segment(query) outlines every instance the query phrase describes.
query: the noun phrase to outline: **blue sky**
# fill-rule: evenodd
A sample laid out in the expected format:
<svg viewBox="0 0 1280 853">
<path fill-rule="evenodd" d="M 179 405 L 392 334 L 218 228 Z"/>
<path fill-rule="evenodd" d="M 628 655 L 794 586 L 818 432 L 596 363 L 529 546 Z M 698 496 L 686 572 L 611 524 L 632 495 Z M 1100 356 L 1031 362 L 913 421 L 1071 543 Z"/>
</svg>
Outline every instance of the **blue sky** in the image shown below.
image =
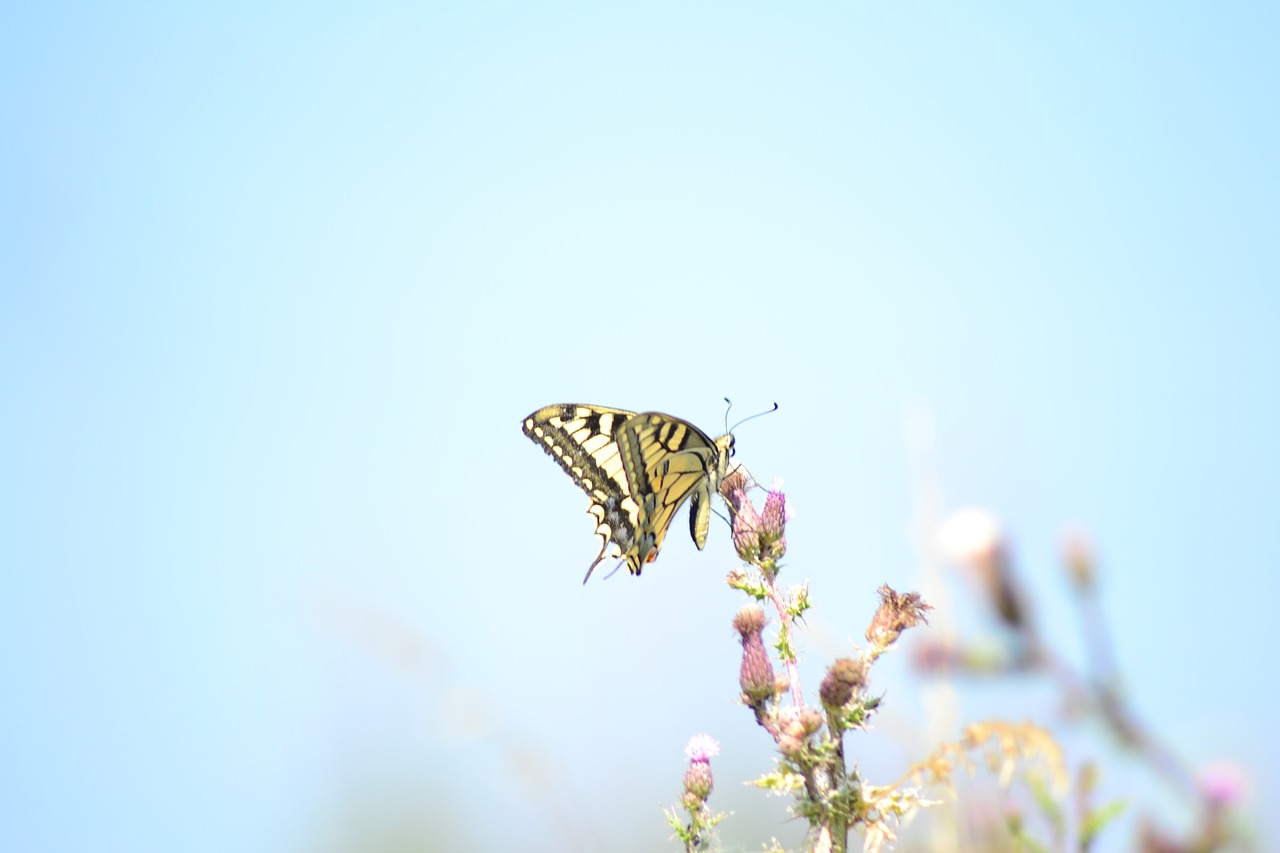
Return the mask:
<svg viewBox="0 0 1280 853">
<path fill-rule="evenodd" d="M 741 602 L 722 582 L 735 560 L 722 526 L 701 554 L 676 530 L 645 576 L 578 583 L 595 550 L 583 498 L 518 430 L 525 413 L 561 400 L 670 411 L 717 433 L 726 395 L 744 412 L 782 406 L 738 431 L 739 456 L 760 478 L 783 477 L 797 513 L 790 529 L 790 572 L 813 581 L 810 677 L 862 633 L 878 584 L 921 585 L 913 523 L 923 478 L 941 483 L 944 506 L 989 505 L 1005 520 L 1049 632 L 1069 649 L 1078 642 L 1054 556 L 1064 526 L 1085 525 L 1102 553 L 1105 603 L 1131 694 L 1143 715 L 1194 764 L 1233 757 L 1249 766 L 1261 804 L 1277 792 L 1276 686 L 1259 665 L 1280 569 L 1273 529 L 1280 470 L 1277 318 L 1277 12 L 1267 4 L 1081 4 L 1053 9 L 971 4 L 567 4 L 173 7 L 149 4 L 93 9 L 47 4 L 11 11 L 0 39 L 0 386 L 7 414 L 0 421 L 0 657 L 9 695 L 0 711 L 0 846 L 15 849 L 338 849 L 366 823 L 482 850 L 514 844 L 493 812 L 509 816 L 527 850 L 654 848 L 668 835 L 657 807 L 675 800 L 685 739 L 706 730 L 723 740 L 721 790 L 743 823 L 738 846 L 786 833 L 778 805 L 736 785 L 769 767 L 768 748 L 734 699 L 737 662 L 728 620 Z M 902 654 L 879 664 L 894 715 L 866 739 L 865 766 L 886 779 L 925 748 L 920 692 Z M 958 716 L 972 720 L 1023 696 L 964 686 Z M 1147 790 L 1141 770 L 1115 759 L 1113 790 Z M 1014 704 L 1021 716 L 1052 716 L 1053 704 L 1036 692 Z M 1109 757 L 1102 738 L 1077 746 Z"/>
</svg>

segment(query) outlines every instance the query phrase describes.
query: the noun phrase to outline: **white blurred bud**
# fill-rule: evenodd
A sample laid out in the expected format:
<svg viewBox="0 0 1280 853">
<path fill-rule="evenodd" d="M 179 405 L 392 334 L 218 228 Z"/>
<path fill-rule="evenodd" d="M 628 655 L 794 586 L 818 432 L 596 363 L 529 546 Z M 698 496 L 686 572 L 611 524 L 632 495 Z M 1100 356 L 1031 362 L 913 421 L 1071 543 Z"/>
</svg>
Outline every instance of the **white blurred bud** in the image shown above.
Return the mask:
<svg viewBox="0 0 1280 853">
<path fill-rule="evenodd" d="M 995 514 L 983 508 L 965 508 L 952 513 L 940 526 L 938 532 L 938 544 L 942 553 L 947 559 L 967 568 L 988 572 L 999 559 L 1004 546 L 1004 532 Z"/>
<path fill-rule="evenodd" d="M 940 525 L 938 540 L 941 551 L 950 560 L 968 570 L 973 578 L 985 589 L 985 593 L 1001 620 L 1015 629 L 1025 629 L 1028 615 L 1027 608 L 1014 581 L 1006 537 L 998 518 L 988 510 L 980 508 L 967 508 L 955 512 Z"/>
</svg>

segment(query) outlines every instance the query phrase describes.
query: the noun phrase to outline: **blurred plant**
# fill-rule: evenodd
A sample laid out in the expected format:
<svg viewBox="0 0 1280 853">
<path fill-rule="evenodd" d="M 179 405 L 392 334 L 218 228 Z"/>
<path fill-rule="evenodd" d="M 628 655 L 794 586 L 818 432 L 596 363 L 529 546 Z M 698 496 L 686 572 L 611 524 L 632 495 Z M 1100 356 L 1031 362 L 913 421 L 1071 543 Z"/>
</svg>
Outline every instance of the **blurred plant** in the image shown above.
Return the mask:
<svg viewBox="0 0 1280 853">
<path fill-rule="evenodd" d="M 1083 533 L 1073 532 L 1064 539 L 1060 558 L 1076 602 L 1087 653 L 1087 670 L 1081 673 L 1044 640 L 1018 574 L 1008 542 L 997 516 L 983 509 L 965 509 L 952 514 L 939 528 L 940 550 L 973 579 L 999 628 L 997 641 L 951 642 L 926 640 L 917 647 L 915 661 L 919 670 L 934 674 L 950 672 L 991 678 L 1042 675 L 1059 685 L 1065 705 L 1074 716 L 1098 719 L 1120 745 L 1142 761 L 1196 811 L 1197 823 L 1185 837 L 1174 838 L 1146 818 L 1140 831 L 1139 850 L 1167 853 L 1205 853 L 1229 849 L 1249 849 L 1250 843 L 1234 814 L 1244 795 L 1240 774 L 1219 770 L 1197 780 L 1183 760 L 1161 742 L 1135 713 L 1123 691 L 1099 597 L 1097 556 L 1091 542 Z M 1098 769 L 1087 763 L 1076 783 L 1076 849 L 1089 850 L 1100 830 L 1124 808 L 1117 802 L 1094 808 L 1089 800 L 1097 785 Z M 1061 816 L 1041 808 L 1051 820 L 1061 824 Z"/>
<path fill-rule="evenodd" d="M 741 701 L 777 745 L 776 769 L 753 780 L 757 787 L 791 798 L 790 812 L 810 825 L 805 849 L 817 853 L 846 852 L 851 831 L 862 833 L 864 851 L 879 851 L 896 840 L 897 830 L 923 808 L 939 804 L 922 796 L 926 786 L 940 786 L 950 801 L 959 801 L 958 780 L 984 768 L 994 775 L 1004 796 L 1003 817 L 970 842 L 970 849 L 1089 851 L 1100 835 L 1127 807 L 1123 802 L 1094 803 L 1101 771 L 1094 762 L 1085 762 L 1072 777 L 1059 744 L 1046 728 L 1027 722 L 991 721 L 967 725 L 959 739 L 941 745 L 888 786 L 869 783 L 846 754 L 846 733 L 867 729 L 882 700 L 867 689 L 872 666 L 909 629 L 925 623 L 929 607 L 916 592 L 901 594 L 886 585 L 879 587 L 880 603 L 865 632 L 867 646 L 831 663 L 820 682 L 817 704 L 806 705 L 801 686 L 794 631 L 812 605 L 807 583 L 781 588 L 778 577 L 787 546 L 785 527 L 790 515 L 783 492 L 775 483 L 759 512 L 749 499 L 750 478 L 739 469 L 722 480 L 720 491 L 729 507 L 734 547 L 746 566 L 729 574 L 728 583 L 754 600 L 735 615 L 732 624 L 742 646 L 739 680 Z M 955 671 L 988 676 L 1047 674 L 1061 686 L 1071 709 L 1098 717 L 1122 744 L 1146 760 L 1169 785 L 1199 805 L 1197 826 L 1185 837 L 1172 837 L 1148 820 L 1141 827 L 1139 849 L 1151 853 L 1199 853 L 1248 848 L 1247 838 L 1233 818 L 1246 786 L 1238 769 L 1222 765 L 1196 782 L 1183 763 L 1141 724 L 1124 698 L 1097 595 L 1097 565 L 1092 546 L 1082 534 L 1068 537 L 1061 552 L 1089 643 L 1089 673 L 1079 674 L 1043 640 L 998 520 L 986 510 L 967 510 L 950 517 L 941 530 L 943 549 L 975 579 L 999 629 L 999 643 L 925 642 L 918 647 L 916 665 L 927 672 Z M 726 816 L 711 812 L 707 802 L 713 786 L 709 762 L 719 745 L 701 735 L 690 741 L 681 807 L 666 814 L 687 852 L 715 847 L 715 828 Z M 763 633 L 770 621 L 764 606 L 775 613 L 775 639 L 767 644 Z M 766 847 L 767 853 L 786 853 L 776 840 Z"/>
</svg>

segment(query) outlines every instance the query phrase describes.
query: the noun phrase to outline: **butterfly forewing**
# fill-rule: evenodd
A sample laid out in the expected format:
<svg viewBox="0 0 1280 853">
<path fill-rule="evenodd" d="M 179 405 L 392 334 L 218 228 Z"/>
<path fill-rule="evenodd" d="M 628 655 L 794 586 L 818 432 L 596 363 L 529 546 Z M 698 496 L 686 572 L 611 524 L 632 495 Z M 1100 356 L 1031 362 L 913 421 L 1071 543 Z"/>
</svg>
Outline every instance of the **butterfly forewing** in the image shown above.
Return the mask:
<svg viewBox="0 0 1280 853">
<path fill-rule="evenodd" d="M 602 548 L 586 574 L 607 556 L 622 556 L 632 574 L 639 574 L 644 564 L 656 559 L 675 512 L 686 499 L 693 498 L 690 513 L 690 532 L 699 550 L 704 546 L 709 522 L 709 497 L 724 474 L 732 444 L 730 435 L 713 441 L 691 424 L 672 416 L 654 412 L 636 414 L 622 410 L 579 404 L 546 406 L 524 419 L 524 432 L 554 458 L 591 500 L 588 512 L 594 517 Z M 608 553 L 611 542 L 615 553 Z"/>
<path fill-rule="evenodd" d="M 601 539 L 600 551 L 588 570 L 588 576 L 597 564 L 608 557 L 626 556 L 633 548 L 639 509 L 631 495 L 613 434 L 614 427 L 632 416 L 631 412 L 596 406 L 565 404 L 544 407 L 525 418 L 523 426 L 524 433 L 554 458 L 571 478 L 590 498 L 589 512 L 596 521 L 596 533 Z"/>
</svg>

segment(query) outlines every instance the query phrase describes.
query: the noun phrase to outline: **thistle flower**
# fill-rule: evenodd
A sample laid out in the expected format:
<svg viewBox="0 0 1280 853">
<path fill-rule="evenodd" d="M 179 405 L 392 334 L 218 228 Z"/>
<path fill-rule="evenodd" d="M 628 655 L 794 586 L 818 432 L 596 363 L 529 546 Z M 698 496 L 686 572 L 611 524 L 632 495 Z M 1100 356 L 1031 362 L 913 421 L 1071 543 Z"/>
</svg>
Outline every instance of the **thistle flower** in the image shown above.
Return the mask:
<svg viewBox="0 0 1280 853">
<path fill-rule="evenodd" d="M 687 744 L 685 750 L 686 758 L 693 762 L 707 762 L 719 753 L 719 743 L 708 734 L 699 734 L 692 737 Z"/>
<path fill-rule="evenodd" d="M 1199 785 L 1203 796 L 1210 805 L 1219 809 L 1237 805 L 1247 798 L 1250 790 L 1250 781 L 1246 770 L 1240 765 L 1229 762 L 1216 762 L 1205 767 L 1199 775 Z"/>
<path fill-rule="evenodd" d="M 923 623 L 927 624 L 926 611 L 933 608 L 926 604 L 918 593 L 899 594 L 887 585 L 882 585 L 877 591 L 881 598 L 881 603 L 865 634 L 867 641 L 880 648 L 887 648 L 896 642 L 902 631 Z"/>
<path fill-rule="evenodd" d="M 764 612 L 756 606 L 746 606 L 733 619 L 734 629 L 739 633 L 744 650 L 740 670 L 740 685 L 748 705 L 754 708 L 761 708 L 764 702 L 775 695 L 776 683 L 772 664 L 762 639 L 762 633 L 766 620 Z"/>
<path fill-rule="evenodd" d="M 696 800 L 696 805 L 704 803 L 712 791 L 714 782 L 709 763 L 711 758 L 719 753 L 719 744 L 707 734 L 699 734 L 691 738 L 686 747 L 685 753 L 690 762 L 684 777 L 685 802 L 688 806 L 690 800 Z"/>
<path fill-rule="evenodd" d="M 763 560 L 775 560 L 782 555 L 772 556 L 773 545 L 782 538 L 782 527 L 784 506 L 777 501 L 782 497 L 780 493 L 774 500 L 777 505 L 771 508 L 766 500 L 766 510 L 771 514 L 768 520 L 762 518 L 750 500 L 748 494 L 749 481 L 741 470 L 735 470 L 722 479 L 719 490 L 730 511 L 732 538 L 737 554 L 746 562 L 759 565 Z M 782 547 L 785 551 L 785 541 Z"/>
</svg>

